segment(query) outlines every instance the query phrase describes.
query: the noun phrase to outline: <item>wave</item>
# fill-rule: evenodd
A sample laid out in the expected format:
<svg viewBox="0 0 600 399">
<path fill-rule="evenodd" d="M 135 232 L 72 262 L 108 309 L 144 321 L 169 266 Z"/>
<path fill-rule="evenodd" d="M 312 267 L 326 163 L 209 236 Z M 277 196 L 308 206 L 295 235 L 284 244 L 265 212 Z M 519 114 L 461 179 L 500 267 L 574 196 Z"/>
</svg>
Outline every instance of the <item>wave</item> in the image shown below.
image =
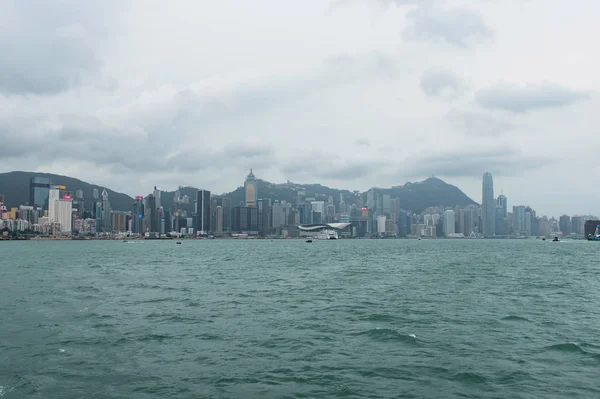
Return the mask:
<svg viewBox="0 0 600 399">
<path fill-rule="evenodd" d="M 500 320 L 509 321 L 516 321 L 531 322 L 531 320 L 527 319 L 527 318 L 515 315 L 512 315 L 504 317 Z"/>
<path fill-rule="evenodd" d="M 360 336 L 362 335 L 367 336 L 375 340 L 380 341 L 392 341 L 416 343 L 416 336 L 413 334 L 403 334 L 393 329 L 383 328 L 377 328 L 354 334 Z"/>
<path fill-rule="evenodd" d="M 394 316 L 383 314 L 372 314 L 365 318 L 365 320 L 372 321 L 394 321 L 396 318 Z"/>
<path fill-rule="evenodd" d="M 453 375 L 451 379 L 455 381 L 458 381 L 466 383 L 484 384 L 486 383 L 486 379 L 481 375 L 476 373 L 468 372 L 463 372 Z"/>
<path fill-rule="evenodd" d="M 593 348 L 597 348 L 597 346 L 584 343 L 580 343 L 570 342 L 568 343 L 564 343 L 547 346 L 543 348 L 542 352 L 558 352 L 579 354 L 589 356 L 595 359 L 600 361 L 600 354 L 586 349 Z"/>
<path fill-rule="evenodd" d="M 544 351 L 554 351 L 572 353 L 587 353 L 579 344 L 572 342 L 568 342 L 570 343 L 564 343 L 552 345 L 544 347 Z"/>
</svg>

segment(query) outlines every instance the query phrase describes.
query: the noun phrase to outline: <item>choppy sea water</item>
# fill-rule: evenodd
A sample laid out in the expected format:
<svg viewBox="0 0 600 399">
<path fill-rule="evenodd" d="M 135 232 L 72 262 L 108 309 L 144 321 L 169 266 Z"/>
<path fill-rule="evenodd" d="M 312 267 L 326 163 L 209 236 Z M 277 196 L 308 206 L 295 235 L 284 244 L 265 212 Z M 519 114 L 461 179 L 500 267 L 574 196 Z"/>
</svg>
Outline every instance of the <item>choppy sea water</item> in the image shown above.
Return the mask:
<svg viewBox="0 0 600 399">
<path fill-rule="evenodd" d="M 100 242 L 0 242 L 0 398 L 12 398 L 554 398 L 600 398 L 600 244 L 588 242 L 461 240 L 348 240 L 305 242 L 301 240 L 200 240 L 176 245 L 174 241 Z"/>
</svg>

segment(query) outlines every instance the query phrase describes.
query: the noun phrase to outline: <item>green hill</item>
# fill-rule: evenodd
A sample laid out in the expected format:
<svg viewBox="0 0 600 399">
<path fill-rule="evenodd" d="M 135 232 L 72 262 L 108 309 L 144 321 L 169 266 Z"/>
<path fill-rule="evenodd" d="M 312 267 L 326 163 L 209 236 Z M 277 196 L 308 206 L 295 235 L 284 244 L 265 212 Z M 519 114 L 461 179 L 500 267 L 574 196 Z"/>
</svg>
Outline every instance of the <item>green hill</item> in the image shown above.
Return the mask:
<svg viewBox="0 0 600 399">
<path fill-rule="evenodd" d="M 98 188 L 100 195 L 104 187 L 95 185 L 73 178 L 55 174 L 17 171 L 0 174 L 0 194 L 5 194 L 5 204 L 8 208 L 15 207 L 29 203 L 29 185 L 31 177 L 38 176 L 49 177 L 53 184 L 66 186 L 68 190 L 74 192 L 80 189 L 83 190 L 86 210 L 91 210 L 92 206 L 93 189 Z M 125 194 L 116 192 L 106 188 L 108 194 L 112 209 L 126 211 L 131 210 L 134 199 Z"/>
</svg>

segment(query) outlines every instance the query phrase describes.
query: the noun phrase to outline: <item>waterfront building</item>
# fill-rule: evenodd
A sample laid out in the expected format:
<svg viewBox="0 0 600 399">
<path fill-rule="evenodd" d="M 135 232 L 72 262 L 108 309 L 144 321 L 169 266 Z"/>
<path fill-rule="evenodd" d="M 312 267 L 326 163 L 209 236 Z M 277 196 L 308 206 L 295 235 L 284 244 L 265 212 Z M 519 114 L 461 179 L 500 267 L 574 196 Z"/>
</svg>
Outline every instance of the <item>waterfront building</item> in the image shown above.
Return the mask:
<svg viewBox="0 0 600 399">
<path fill-rule="evenodd" d="M 455 234 L 456 233 L 455 228 L 455 212 L 452 210 L 446 210 L 444 213 L 443 228 L 445 236 L 448 237 Z"/>
</svg>

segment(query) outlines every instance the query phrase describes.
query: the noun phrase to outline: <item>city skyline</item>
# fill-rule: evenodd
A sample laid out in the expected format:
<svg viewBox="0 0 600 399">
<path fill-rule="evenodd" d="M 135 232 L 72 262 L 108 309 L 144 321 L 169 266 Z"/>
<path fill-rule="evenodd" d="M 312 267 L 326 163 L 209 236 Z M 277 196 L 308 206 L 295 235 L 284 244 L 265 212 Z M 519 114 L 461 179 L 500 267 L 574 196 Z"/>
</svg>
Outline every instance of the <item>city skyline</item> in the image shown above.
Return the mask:
<svg viewBox="0 0 600 399">
<path fill-rule="evenodd" d="M 309 234 L 332 225 L 344 237 L 434 237 L 459 238 L 513 238 L 546 237 L 554 235 L 581 239 L 596 233 L 587 231 L 597 226 L 597 217 L 590 215 L 562 215 L 558 218 L 541 215 L 530 205 L 512 205 L 512 212 L 508 211 L 508 198 L 502 194 L 494 198 L 493 175 L 486 171 L 482 177 L 482 206 L 471 201 L 460 203 L 429 206 L 417 212 L 403 204 L 403 195 L 374 187 L 365 192 L 340 192 L 339 201 L 316 190 L 307 195 L 304 187 L 287 184 L 295 191 L 294 200 L 290 202 L 268 192 L 269 198 L 263 198 L 251 168 L 242 187 L 242 195 L 237 202 L 226 196 L 213 196 L 209 190 L 194 189 L 195 201 L 180 191 L 165 193 L 156 185 L 150 194 L 130 199 L 129 211 L 112 209 L 107 188 L 88 188 L 92 193 L 91 211 L 85 208 L 86 199 L 82 188 L 56 184 L 44 176 L 30 176 L 29 202 L 9 209 L 4 205 L 5 196 L 0 194 L 0 227 L 2 235 L 39 234 L 46 236 L 82 236 L 119 237 L 123 235 L 152 238 L 179 236 L 204 237 L 208 236 L 231 237 L 241 234 L 262 237 L 296 237 Z M 435 186 L 442 180 L 431 179 Z M 43 201 L 44 205 L 28 205 Z M 47 191 L 47 199 L 40 198 Z M 316 185 L 317 190 L 326 189 Z"/>
<path fill-rule="evenodd" d="M 290 182 L 270 182 L 264 179 L 255 177 L 253 173 L 253 168 L 249 168 L 249 173 L 245 181 L 239 182 L 229 191 L 225 192 L 217 192 L 207 189 L 212 194 L 218 196 L 226 196 L 240 188 L 244 188 L 244 196 L 247 196 L 247 188 L 249 181 L 251 186 L 255 187 L 258 180 L 277 185 L 284 185 Z M 190 184 L 180 185 L 172 188 L 169 184 L 160 186 L 167 189 L 161 190 L 156 184 L 152 190 L 144 189 L 139 192 L 131 193 L 131 189 L 121 193 L 136 199 L 140 195 L 145 196 L 157 191 L 178 192 L 179 188 L 184 187 L 188 187 L 196 189 L 203 189 Z M 597 214 L 597 207 L 592 207 L 592 211 L 579 211 L 571 212 L 562 208 L 559 203 L 556 207 L 559 211 L 554 213 L 544 211 L 544 209 L 537 207 L 540 214 L 546 215 L 557 218 L 565 214 L 574 215 L 586 215 Z M 483 206 L 482 187 L 482 180 L 480 176 L 479 183 L 479 193 L 472 195 L 466 192 L 460 187 L 447 180 L 442 180 L 446 183 L 454 186 L 465 193 L 471 200 Z M 335 190 L 346 190 L 350 192 L 357 192 L 367 193 L 371 188 L 382 189 L 388 189 L 394 187 L 401 187 L 413 182 L 406 182 L 403 184 L 398 184 L 388 187 L 373 185 L 366 185 L 367 190 L 356 190 L 345 187 L 328 187 Z M 502 187 L 494 192 L 494 185 L 499 186 L 503 183 L 496 183 L 495 175 L 492 180 L 492 196 L 494 203 L 491 208 L 495 208 L 498 204 L 495 202 L 502 199 L 506 200 L 505 191 Z M 504 214 L 515 204 L 529 204 L 533 202 L 527 200 L 521 201 L 514 200 L 514 198 L 520 198 L 518 194 L 513 196 L 511 192 L 510 198 L 511 204 L 503 204 Z M 92 183 L 87 183 L 95 187 L 94 190 L 102 190 L 107 188 L 118 194 L 120 192 L 116 190 L 109 184 L 105 185 Z M 292 182 L 298 185 L 323 185 L 318 182 Z M 40 179 L 48 184 L 49 180 L 46 177 L 36 176 L 36 179 Z M 255 200 L 259 197 L 256 191 L 254 194 Z M 45 194 L 46 198 L 49 196 L 46 188 Z M 491 172 L 485 172 L 484 176 L 489 173 L 491 176 Z M 434 177 L 439 178 L 439 176 L 430 176 L 427 178 Z M 34 195 L 32 190 L 30 196 Z M 85 178 L 80 180 L 85 182 Z M 35 172 L 26 172 L 31 173 L 35 174 Z"/>
<path fill-rule="evenodd" d="M 1 2 L 0 14 L 8 16 L 0 37 L 0 46 L 12 55 L 0 59 L 0 172 L 26 169 L 75 176 L 134 196 L 155 185 L 172 188 L 188 184 L 223 194 L 239 185 L 239 171 L 253 168 L 265 181 L 311 183 L 363 191 L 374 185 L 384 187 L 421 180 L 433 174 L 457 186 L 473 198 L 479 198 L 481 173 L 491 169 L 496 184 L 516 203 L 535 203 L 541 213 L 594 213 L 600 194 L 587 188 L 600 185 L 600 175 L 587 172 L 597 159 L 593 149 L 600 145 L 599 84 L 596 75 L 600 62 L 591 49 L 600 29 L 594 18 L 600 11 L 600 2 L 581 0 L 579 8 L 563 2 L 541 0 L 494 2 L 476 0 L 450 1 L 314 0 L 285 5 L 276 0 L 203 2 L 177 2 L 165 13 L 163 7 L 142 1 L 93 3 L 68 0 L 58 3 Z"/>
</svg>

